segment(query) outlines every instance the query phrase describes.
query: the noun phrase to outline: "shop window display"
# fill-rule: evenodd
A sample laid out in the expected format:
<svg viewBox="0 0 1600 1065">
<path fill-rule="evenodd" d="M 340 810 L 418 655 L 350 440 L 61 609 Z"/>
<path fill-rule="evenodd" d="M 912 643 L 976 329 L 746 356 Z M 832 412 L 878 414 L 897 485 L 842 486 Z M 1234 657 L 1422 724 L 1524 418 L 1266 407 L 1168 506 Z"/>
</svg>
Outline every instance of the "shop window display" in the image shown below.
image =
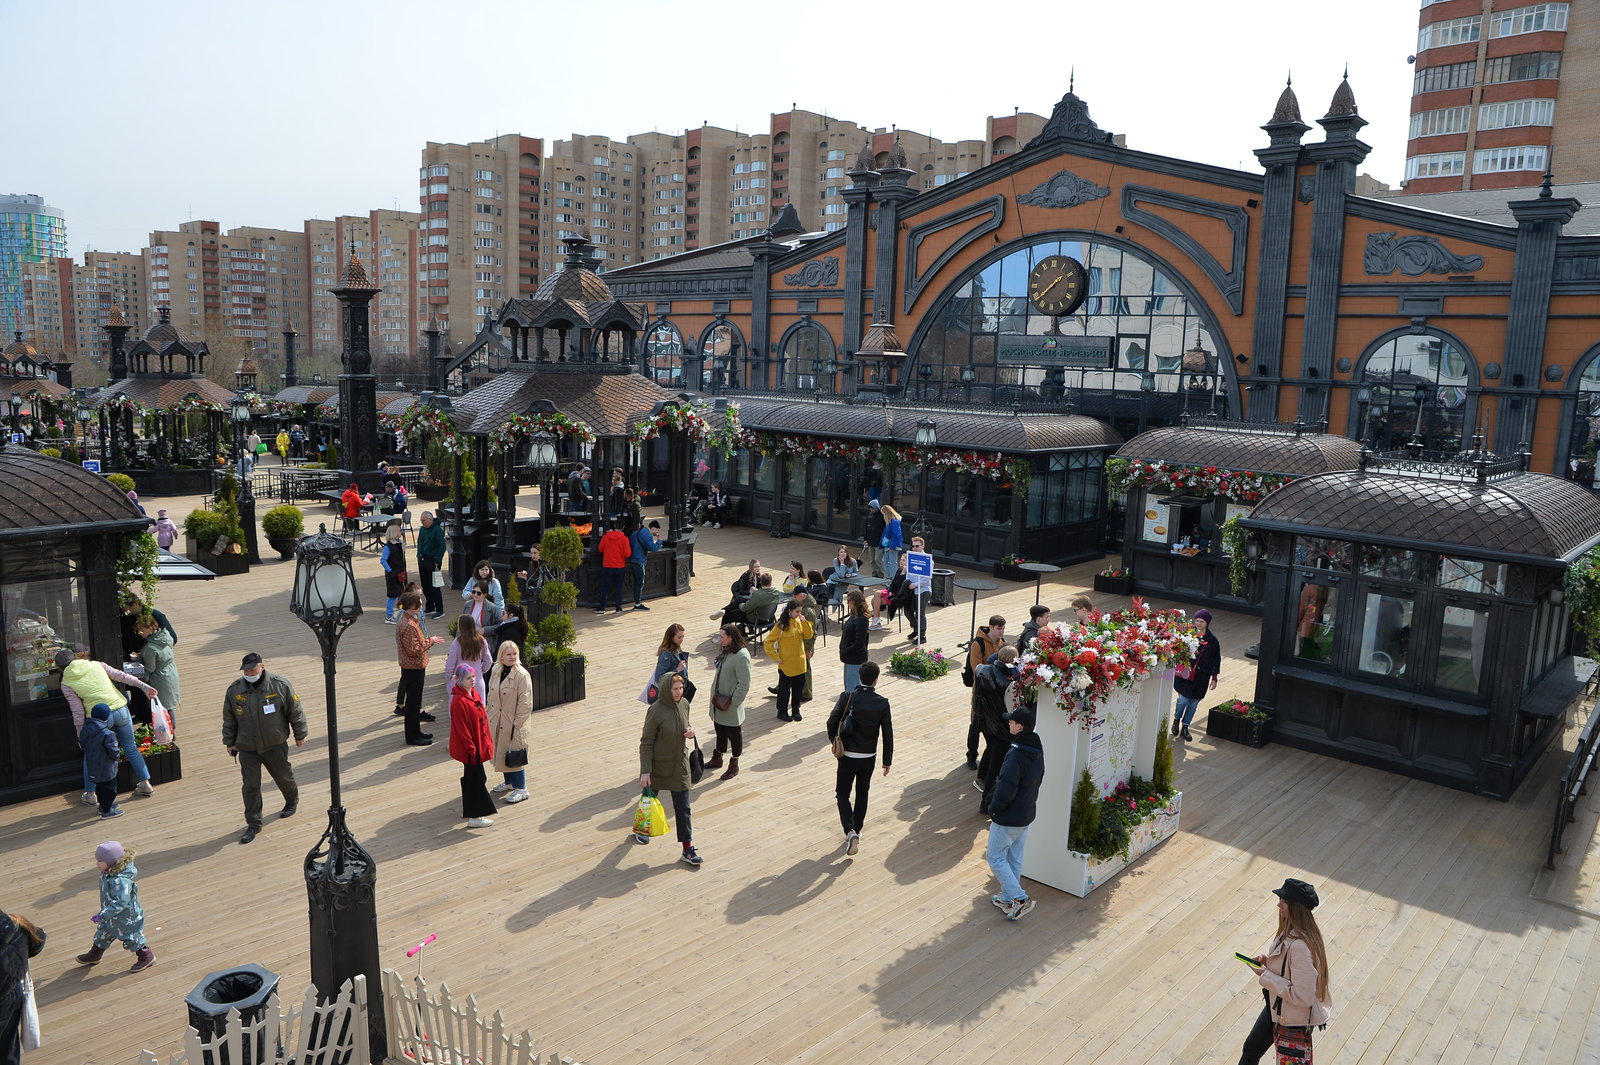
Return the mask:
<svg viewBox="0 0 1600 1065">
<path fill-rule="evenodd" d="M 1358 668 L 1363 673 L 1396 678 L 1404 677 L 1407 671 L 1414 602 L 1409 598 L 1368 591 L 1366 595 Z"/>
<path fill-rule="evenodd" d="M 86 640 L 87 628 L 84 613 L 81 581 L 76 576 L 55 576 L 16 581 L 6 584 L 0 597 L 3 607 L 6 648 L 7 679 L 12 706 L 45 698 L 60 690 L 60 677 L 52 672 L 54 655 L 59 650 Z"/>
</svg>

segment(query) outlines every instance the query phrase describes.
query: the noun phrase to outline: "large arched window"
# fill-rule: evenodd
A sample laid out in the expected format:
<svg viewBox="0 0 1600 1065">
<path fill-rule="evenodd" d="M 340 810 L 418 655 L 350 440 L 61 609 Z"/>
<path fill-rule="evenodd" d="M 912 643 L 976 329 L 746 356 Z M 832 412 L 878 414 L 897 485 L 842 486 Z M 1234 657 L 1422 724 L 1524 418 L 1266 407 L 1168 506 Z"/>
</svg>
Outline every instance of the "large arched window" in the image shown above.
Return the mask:
<svg viewBox="0 0 1600 1065">
<path fill-rule="evenodd" d="M 681 389 L 696 386 L 693 382 L 687 383 L 683 382 L 684 351 L 681 333 L 672 323 L 661 318 L 649 327 L 645 340 L 646 362 L 651 379 L 665 387 Z"/>
<path fill-rule="evenodd" d="M 1585 365 L 1583 372 L 1576 376 L 1576 398 L 1568 437 L 1566 469 L 1559 471 L 1562 475 L 1593 487 L 1597 457 L 1600 453 L 1600 345 L 1589 351 L 1579 365 Z"/>
<path fill-rule="evenodd" d="M 780 350 L 783 376 L 780 388 L 809 391 L 818 387 L 821 382 L 833 380 L 830 365 L 834 356 L 834 346 L 831 338 L 822 327 L 813 322 L 807 321 L 794 325 L 784 336 Z"/>
<path fill-rule="evenodd" d="M 1434 452 L 1453 454 L 1464 450 L 1470 424 L 1470 401 L 1477 371 L 1470 355 L 1452 339 L 1435 332 L 1409 333 L 1383 338 L 1365 355 L 1356 374 L 1352 434 L 1381 452 L 1412 445 Z"/>
<path fill-rule="evenodd" d="M 1121 243 L 1055 238 L 1012 249 L 959 282 L 940 300 L 918 345 L 909 387 L 931 398 L 1001 404 L 1067 400 L 1117 418 L 1129 415 L 1142 426 L 1145 406 L 1152 420 L 1171 420 L 1184 408 L 1226 410 L 1232 354 L 1211 334 L 1210 318 L 1166 269 Z M 1060 318 L 1040 313 L 1029 301 L 1029 275 L 1038 261 L 1063 254 L 1085 266 L 1088 295 L 1076 313 Z M 1185 365 L 1184 355 L 1197 347 L 1205 354 Z M 1121 394 L 1114 405 L 1108 394 Z"/>
<path fill-rule="evenodd" d="M 740 387 L 741 378 L 748 376 L 744 362 L 747 354 L 744 339 L 737 326 L 719 318 L 702 335 L 700 340 L 702 379 L 702 389 L 713 391 Z"/>
</svg>

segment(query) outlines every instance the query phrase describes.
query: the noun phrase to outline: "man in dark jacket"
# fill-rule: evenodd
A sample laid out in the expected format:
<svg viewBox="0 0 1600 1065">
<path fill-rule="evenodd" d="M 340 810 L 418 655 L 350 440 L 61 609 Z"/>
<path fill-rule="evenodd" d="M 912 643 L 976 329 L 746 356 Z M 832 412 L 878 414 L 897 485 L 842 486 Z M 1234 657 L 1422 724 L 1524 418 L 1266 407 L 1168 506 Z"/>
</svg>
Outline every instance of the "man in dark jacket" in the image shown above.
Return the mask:
<svg viewBox="0 0 1600 1065">
<path fill-rule="evenodd" d="M 632 531 L 630 537 L 632 552 L 627 563 L 633 600 L 633 610 L 650 610 L 643 602 L 648 554 L 659 550 L 662 544 L 658 537 L 661 530 L 660 521 L 651 521 L 647 527 L 642 526 Z"/>
<path fill-rule="evenodd" d="M 1030 608 L 1030 619 L 1023 627 L 1016 645 L 1019 654 L 1027 652 L 1030 646 L 1042 628 L 1047 627 L 1051 621 L 1051 613 L 1050 608 L 1036 604 Z"/>
<path fill-rule="evenodd" d="M 1005 642 L 1004 634 L 1005 620 L 1001 615 L 992 615 L 987 625 L 979 626 L 968 644 L 968 659 L 963 678 L 969 687 L 975 687 L 976 669 L 993 659 Z M 967 738 L 967 769 L 978 770 L 978 742 L 981 732 L 978 721 L 976 690 L 971 701 L 971 713 Z"/>
<path fill-rule="evenodd" d="M 434 586 L 433 575 L 439 571 L 446 552 L 446 544 L 444 530 L 431 511 L 423 511 L 420 516 L 420 528 L 417 535 L 417 555 L 419 567 L 419 580 L 425 599 L 424 612 L 436 619 L 443 617 L 444 608 L 441 588 Z"/>
<path fill-rule="evenodd" d="M 242 675 L 229 686 L 224 697 L 222 739 L 227 752 L 237 759 L 241 772 L 247 827 L 239 842 L 244 845 L 254 841 L 262 826 L 261 770 L 264 765 L 285 799 L 285 805 L 279 816 L 286 819 L 298 810 L 298 786 L 289 760 L 288 743 L 292 733 L 296 748 L 304 745 L 308 732 L 305 715 L 291 683 L 285 678 L 265 672 L 261 656 L 252 652 L 244 656 L 240 667 Z"/>
<path fill-rule="evenodd" d="M 1017 653 L 1014 647 L 1005 646 L 996 654 L 995 660 L 978 668 L 973 691 L 973 719 L 984 740 L 984 752 L 978 763 L 977 785 L 983 793 L 979 813 L 987 816 L 995 784 L 1005 755 L 1010 745 L 1010 737 L 1005 718 L 1008 709 L 1007 692 L 1015 677 L 1015 664 Z"/>
<path fill-rule="evenodd" d="M 870 783 L 877 756 L 878 737 L 881 730 L 883 742 L 883 772 L 886 777 L 892 765 L 893 745 L 890 704 L 874 690 L 880 671 L 877 664 L 869 661 L 860 667 L 860 684 L 854 691 L 840 694 L 828 720 L 827 729 L 830 742 L 842 734 L 846 754 L 837 761 L 836 796 L 848 854 L 856 854 L 867 808 Z"/>
<path fill-rule="evenodd" d="M 879 499 L 870 499 L 863 542 L 863 571 L 878 577 L 890 576 L 884 572 L 881 541 L 885 531 L 886 522 L 881 512 Z"/>
<path fill-rule="evenodd" d="M 1016 921 L 1033 909 L 1036 902 L 1026 894 L 1020 883 L 1020 878 L 1027 831 L 1036 816 L 1038 794 L 1045 770 L 1042 744 L 1034 730 L 1035 716 L 1032 708 L 1020 706 L 1006 714 L 1013 742 L 1006 754 L 990 800 L 990 834 L 985 856 L 999 884 L 999 891 L 990 900 L 1003 910 L 1008 921 Z"/>
</svg>

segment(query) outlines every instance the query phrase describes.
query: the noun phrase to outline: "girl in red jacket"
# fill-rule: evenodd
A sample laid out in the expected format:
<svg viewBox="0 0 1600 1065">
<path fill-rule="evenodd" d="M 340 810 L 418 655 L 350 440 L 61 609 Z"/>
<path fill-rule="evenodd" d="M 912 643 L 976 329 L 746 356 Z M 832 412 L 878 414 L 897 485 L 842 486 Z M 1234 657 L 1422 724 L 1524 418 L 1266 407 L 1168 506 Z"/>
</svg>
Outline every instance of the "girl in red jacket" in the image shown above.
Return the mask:
<svg viewBox="0 0 1600 1065">
<path fill-rule="evenodd" d="M 495 812 L 496 807 L 486 785 L 485 762 L 494 758 L 493 740 L 490 732 L 483 701 L 477 690 L 475 669 L 468 665 L 460 665 L 455 669 L 450 711 L 450 728 L 449 751 L 452 758 L 463 763 L 461 782 L 463 812 L 469 827 L 478 828 L 488 827 L 494 823 L 488 815 Z"/>
</svg>

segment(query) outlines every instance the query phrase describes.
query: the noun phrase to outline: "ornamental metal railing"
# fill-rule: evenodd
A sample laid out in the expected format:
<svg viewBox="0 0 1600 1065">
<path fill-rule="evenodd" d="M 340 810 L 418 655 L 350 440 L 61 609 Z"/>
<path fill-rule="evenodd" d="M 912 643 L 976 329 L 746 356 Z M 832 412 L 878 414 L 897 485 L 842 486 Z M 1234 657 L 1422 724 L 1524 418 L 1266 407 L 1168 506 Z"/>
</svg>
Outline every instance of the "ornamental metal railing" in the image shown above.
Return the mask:
<svg viewBox="0 0 1600 1065">
<path fill-rule="evenodd" d="M 1556 869 L 1556 855 L 1563 853 L 1562 838 L 1566 826 L 1576 820 L 1575 810 L 1578 798 L 1587 793 L 1587 782 L 1600 754 L 1600 743 L 1596 743 L 1600 724 L 1600 714 L 1593 714 L 1579 735 L 1576 748 L 1560 780 L 1549 849 L 1545 869 Z"/>
</svg>

